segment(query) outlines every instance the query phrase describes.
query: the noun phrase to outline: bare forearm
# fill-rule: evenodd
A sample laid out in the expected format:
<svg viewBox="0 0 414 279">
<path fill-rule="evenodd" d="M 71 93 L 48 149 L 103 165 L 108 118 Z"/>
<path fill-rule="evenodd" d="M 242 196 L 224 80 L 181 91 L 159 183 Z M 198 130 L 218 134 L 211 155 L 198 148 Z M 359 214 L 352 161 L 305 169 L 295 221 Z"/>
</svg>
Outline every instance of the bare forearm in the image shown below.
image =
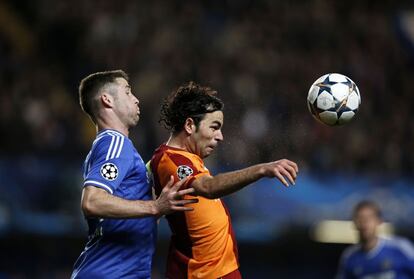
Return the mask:
<svg viewBox="0 0 414 279">
<path fill-rule="evenodd" d="M 289 187 L 289 184 L 294 185 L 299 170 L 297 164 L 292 161 L 285 159 L 275 161 L 256 165 L 240 170 L 217 175 L 218 176 L 201 176 L 200 178 L 193 181 L 192 185 L 195 189 L 197 194 L 210 198 L 218 198 L 234 192 L 263 177 L 275 177 L 287 187 Z"/>
<path fill-rule="evenodd" d="M 261 165 L 256 165 L 244 169 L 216 175 L 210 179 L 206 179 L 201 183 L 203 183 L 203 187 L 202 193 L 199 192 L 200 195 L 205 196 L 209 198 L 218 198 L 232 193 L 237 191 L 250 184 L 258 180 L 264 176 Z"/>
<path fill-rule="evenodd" d="M 154 201 L 150 201 L 134 200 L 134 201 L 122 199 L 104 192 L 93 193 L 95 194 L 89 196 L 85 193 L 82 203 L 82 208 L 85 215 L 90 217 L 113 218 L 138 218 L 152 216 L 156 216 L 158 213 L 154 203 Z"/>
<path fill-rule="evenodd" d="M 184 199 L 184 196 L 190 194 L 194 193 L 194 189 L 190 188 L 182 190 L 178 190 L 182 187 L 186 180 L 182 180 L 174 184 L 174 179 L 172 175 L 170 180 L 164 188 L 159 197 L 155 200 L 126 200 L 112 195 L 103 190 L 93 186 L 87 186 L 83 189 L 82 196 L 82 209 L 85 215 L 89 217 L 114 218 L 139 218 L 153 216 L 157 217 L 177 211 L 190 211 L 194 209 L 186 205 L 198 202 L 198 199 Z"/>
</svg>

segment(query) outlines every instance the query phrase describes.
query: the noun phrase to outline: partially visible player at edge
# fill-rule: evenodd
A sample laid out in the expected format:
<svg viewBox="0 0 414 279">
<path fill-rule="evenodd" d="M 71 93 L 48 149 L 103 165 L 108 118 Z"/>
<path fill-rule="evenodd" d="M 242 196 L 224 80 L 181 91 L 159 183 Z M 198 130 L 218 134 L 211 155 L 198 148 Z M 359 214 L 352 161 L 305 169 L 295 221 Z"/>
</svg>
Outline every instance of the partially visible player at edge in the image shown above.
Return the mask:
<svg viewBox="0 0 414 279">
<path fill-rule="evenodd" d="M 100 278 L 143 278 L 147 279 L 151 277 L 151 266 L 156 238 L 156 217 L 176 211 L 192 210 L 187 204 L 195 202 L 195 200 L 182 200 L 183 195 L 194 193 L 194 189 L 178 190 L 184 183 L 178 183 L 173 186 L 173 178 L 170 179 L 157 200 L 153 200 L 144 163 L 128 136 L 129 130 L 138 123 L 140 115 L 139 102 L 132 92 L 126 73 L 120 70 L 93 73 L 81 81 L 79 89 L 80 104 L 85 113 L 87 113 L 96 126 L 97 134 L 84 164 L 84 179 L 81 206 L 89 227 L 88 241 L 84 250 L 76 262 L 71 278 L 83 278 L 87 279 Z"/>
<path fill-rule="evenodd" d="M 253 182 L 265 177 L 274 177 L 278 179 L 285 185 L 294 184 L 298 170 L 297 164 L 286 159 L 252 166 L 244 169 L 212 176 L 202 160 L 212 153 L 215 148 L 223 139 L 222 129 L 223 123 L 223 102 L 216 97 L 216 91 L 191 82 L 180 87 L 164 100 L 161 110 L 161 122 L 171 131 L 171 135 L 166 144 L 162 144 L 154 153 L 150 164 L 155 184 L 156 193 L 160 194 L 172 174 L 176 181 L 188 178 L 183 187 L 192 187 L 196 190 L 193 196 L 199 196 L 199 203 L 192 205 L 195 211 L 175 213 L 167 216 L 172 235 L 167 263 L 167 278 L 171 279 L 194 278 L 240 278 L 237 246 L 231 225 L 230 217 L 225 205 L 219 198 L 239 190 Z"/>
<path fill-rule="evenodd" d="M 399 237 L 382 237 L 378 235 L 378 228 L 382 222 L 382 214 L 378 205 L 371 201 L 362 201 L 355 206 L 353 213 L 353 220 L 356 228 L 359 234 L 359 243 L 348 247 L 343 253 L 341 257 L 338 273 L 336 279 L 342 279 L 414 279 L 414 246 L 406 239 Z"/>
</svg>

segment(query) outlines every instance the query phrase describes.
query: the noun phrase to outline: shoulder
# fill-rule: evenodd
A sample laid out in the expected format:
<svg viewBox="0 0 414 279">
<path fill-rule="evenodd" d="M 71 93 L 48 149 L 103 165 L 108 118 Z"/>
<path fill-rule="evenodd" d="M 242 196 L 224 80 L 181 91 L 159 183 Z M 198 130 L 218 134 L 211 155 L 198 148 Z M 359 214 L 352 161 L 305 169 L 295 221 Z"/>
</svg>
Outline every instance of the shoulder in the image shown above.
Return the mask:
<svg viewBox="0 0 414 279">
<path fill-rule="evenodd" d="M 339 266 L 337 276 L 335 277 L 336 279 L 343 278 L 347 278 L 346 274 L 347 274 L 352 271 L 353 267 L 355 266 L 357 255 L 360 250 L 360 245 L 358 244 L 353 244 L 355 245 L 348 246 L 342 253 L 339 262 Z"/>
<path fill-rule="evenodd" d="M 384 244 L 387 246 L 398 250 L 407 257 L 413 259 L 414 259 L 414 247 L 412 243 L 407 239 L 402 237 L 386 237 L 388 238 L 383 238 Z"/>
<path fill-rule="evenodd" d="M 188 152 L 184 150 L 167 146 L 164 144 L 159 147 L 155 152 L 151 160 L 150 165 L 151 170 L 155 181 L 157 185 L 157 181 L 162 185 L 166 183 L 171 175 L 175 176 L 176 180 L 181 180 L 186 177 L 195 176 L 202 174 L 209 174 L 208 170 L 204 166 L 203 161 L 196 155 Z"/>
<path fill-rule="evenodd" d="M 165 145 L 161 145 L 159 148 L 157 148 L 151 160 L 151 164 L 156 166 L 161 165 L 187 166 L 191 167 L 196 166 L 198 162 L 196 158 L 196 155 L 179 149 L 169 147 Z"/>
<path fill-rule="evenodd" d="M 93 143 L 92 148 L 92 153 L 100 157 L 104 157 L 105 160 L 109 160 L 119 158 L 122 156 L 128 155 L 133 148 L 132 142 L 125 136 L 115 131 L 105 131 L 97 136 Z"/>
<path fill-rule="evenodd" d="M 359 250 L 360 252 L 360 246 L 359 244 L 355 244 L 346 248 L 343 252 L 341 256 L 341 261 L 344 262 L 349 261 Z"/>
</svg>

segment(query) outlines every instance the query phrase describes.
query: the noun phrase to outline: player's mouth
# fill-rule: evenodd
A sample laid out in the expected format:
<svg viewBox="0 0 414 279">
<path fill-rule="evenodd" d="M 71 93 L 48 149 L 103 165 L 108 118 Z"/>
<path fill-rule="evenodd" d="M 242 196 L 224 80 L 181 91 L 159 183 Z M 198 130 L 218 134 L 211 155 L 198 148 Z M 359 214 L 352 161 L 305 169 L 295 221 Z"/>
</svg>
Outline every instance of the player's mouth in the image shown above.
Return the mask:
<svg viewBox="0 0 414 279">
<path fill-rule="evenodd" d="M 206 146 L 212 150 L 214 150 L 216 146 L 217 145 L 215 145 Z"/>
</svg>

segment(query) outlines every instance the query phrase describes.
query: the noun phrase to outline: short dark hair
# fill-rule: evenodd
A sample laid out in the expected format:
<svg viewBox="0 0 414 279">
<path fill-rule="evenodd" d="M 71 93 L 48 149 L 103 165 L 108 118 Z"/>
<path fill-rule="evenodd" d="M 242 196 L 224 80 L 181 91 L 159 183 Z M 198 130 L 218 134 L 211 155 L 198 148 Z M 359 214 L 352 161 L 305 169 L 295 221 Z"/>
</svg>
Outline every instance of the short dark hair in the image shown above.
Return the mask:
<svg viewBox="0 0 414 279">
<path fill-rule="evenodd" d="M 91 74 L 81 80 L 79 87 L 79 98 L 81 109 L 86 113 L 94 120 L 93 105 L 93 100 L 96 95 L 103 87 L 109 83 L 113 83 L 116 78 L 123 78 L 128 81 L 129 80 L 128 76 L 124 71 L 120 70 L 114 70 L 108 71 L 98 72 Z"/>
<path fill-rule="evenodd" d="M 372 201 L 368 200 L 362 200 L 364 201 L 360 201 L 354 208 L 353 213 L 353 218 L 355 218 L 359 211 L 365 208 L 369 208 L 373 210 L 378 218 L 382 219 L 382 212 L 378 204 Z"/>
<path fill-rule="evenodd" d="M 178 132 L 182 130 L 187 118 L 192 118 L 197 128 L 199 123 L 204 117 L 206 113 L 210 113 L 216 111 L 222 111 L 224 107 L 223 102 L 216 96 L 217 92 L 209 87 L 204 87 L 192 81 L 190 81 L 171 93 L 167 98 L 165 98 L 161 107 L 161 113 L 159 122 L 164 125 L 165 128 L 173 132 Z"/>
</svg>

